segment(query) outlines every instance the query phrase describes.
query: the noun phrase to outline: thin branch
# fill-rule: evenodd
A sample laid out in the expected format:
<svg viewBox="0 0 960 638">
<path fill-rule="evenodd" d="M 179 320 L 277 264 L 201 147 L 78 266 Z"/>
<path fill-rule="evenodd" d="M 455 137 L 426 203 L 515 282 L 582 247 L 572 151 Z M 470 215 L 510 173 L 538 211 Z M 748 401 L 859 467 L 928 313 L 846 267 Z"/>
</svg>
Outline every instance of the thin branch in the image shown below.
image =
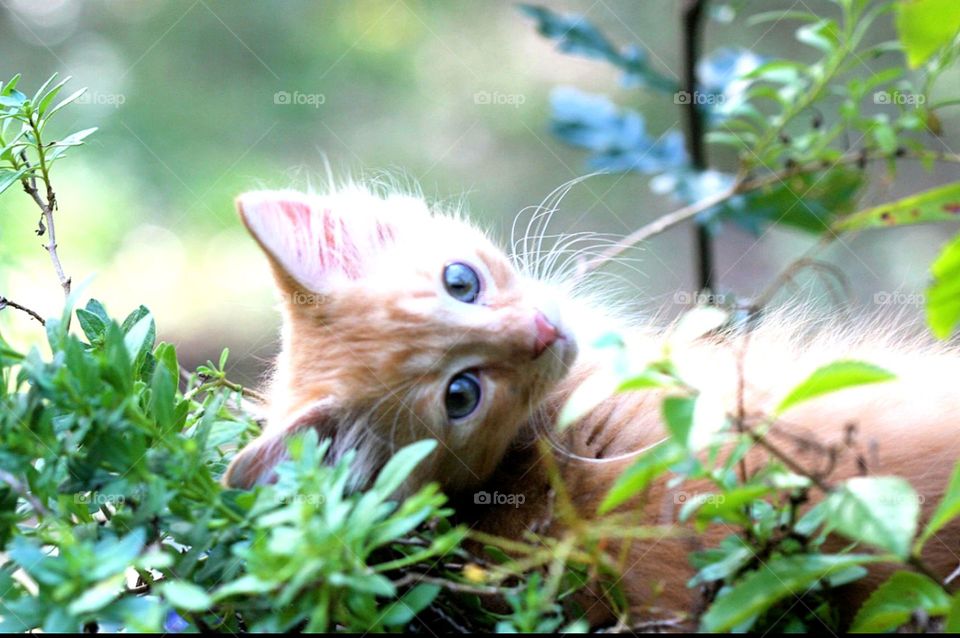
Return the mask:
<svg viewBox="0 0 960 638">
<path fill-rule="evenodd" d="M 751 429 L 746 430 L 754 443 L 763 448 L 786 465 L 789 469 L 795 473 L 810 479 L 822 492 L 829 494 L 834 488 L 815 472 L 808 470 L 798 463 L 788 454 L 780 449 L 772 443 L 764 436 L 755 432 Z"/>
<path fill-rule="evenodd" d="M 7 471 L 0 469 L 0 481 L 8 485 L 10 489 L 28 502 L 38 514 L 45 516 L 49 515 L 49 511 L 35 496 L 31 494 L 28 488 L 18 479 Z"/>
<path fill-rule="evenodd" d="M 9 307 L 22 311 L 37 321 L 42 325 L 45 325 L 45 321 L 41 315 L 35 311 L 29 308 L 15 302 L 5 297 L 0 296 L 0 310 Z"/>
<path fill-rule="evenodd" d="M 662 216 L 636 230 L 618 242 L 610 246 L 594 258 L 582 262 L 576 276 L 578 279 L 612 260 L 630 247 L 660 233 L 693 217 L 734 196 L 738 191 L 735 186 L 721 192 Z"/>
<path fill-rule="evenodd" d="M 41 194 L 37 184 L 36 177 L 32 170 L 28 170 L 29 177 L 25 176 L 20 180 L 24 191 L 32 197 L 42 212 L 42 221 L 38 230 L 39 235 L 47 234 L 47 241 L 44 247 L 48 252 L 59 282 L 64 292 L 65 297 L 69 296 L 71 288 L 71 278 L 65 273 L 57 251 L 56 230 L 55 226 L 54 213 L 57 209 L 57 198 L 49 177 L 49 166 L 46 161 L 44 146 L 38 142 L 37 148 L 40 177 L 46 188 L 46 200 Z M 36 140 L 41 140 L 37 121 L 31 116 L 30 125 Z M 28 169 L 32 167 L 23 153 L 21 157 Z"/>
<path fill-rule="evenodd" d="M 577 280 L 606 264 L 631 247 L 688 220 L 737 195 L 755 191 L 765 187 L 784 182 L 794 176 L 826 170 L 836 165 L 857 164 L 864 162 L 890 159 L 890 154 L 865 154 L 859 151 L 846 154 L 827 166 L 818 161 L 799 165 L 763 176 L 750 178 L 738 176 L 732 186 L 711 196 L 664 215 L 634 231 L 593 258 L 582 262 L 575 276 Z M 943 162 L 960 163 L 960 154 L 924 151 L 920 152 L 897 153 L 898 158 L 917 160 L 929 159 Z"/>
</svg>

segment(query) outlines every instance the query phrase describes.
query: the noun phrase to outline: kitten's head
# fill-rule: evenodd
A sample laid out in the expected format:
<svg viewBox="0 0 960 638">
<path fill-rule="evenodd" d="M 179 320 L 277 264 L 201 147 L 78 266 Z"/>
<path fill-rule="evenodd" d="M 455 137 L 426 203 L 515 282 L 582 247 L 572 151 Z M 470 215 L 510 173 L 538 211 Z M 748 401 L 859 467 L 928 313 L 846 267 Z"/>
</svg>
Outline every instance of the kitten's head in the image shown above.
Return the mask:
<svg viewBox="0 0 960 638">
<path fill-rule="evenodd" d="M 480 232 L 459 218 L 431 213 L 420 199 L 404 196 L 378 196 L 354 187 L 320 197 L 289 191 L 250 192 L 236 202 L 243 221 L 269 259 L 283 300 L 284 324 L 283 348 L 278 362 L 269 422 L 264 434 L 236 457 L 224 480 L 237 487 L 270 480 L 273 466 L 283 457 L 286 436 L 310 427 L 333 440 L 333 456 L 357 448 L 357 484 L 363 484 L 400 446 L 429 437 L 440 441 L 435 451 L 417 470 L 414 482 L 437 480 L 448 490 L 462 489 L 487 479 L 532 412 L 563 377 L 576 356 L 576 345 L 564 324 L 550 292 L 539 283 L 520 276 L 507 257 Z"/>
</svg>

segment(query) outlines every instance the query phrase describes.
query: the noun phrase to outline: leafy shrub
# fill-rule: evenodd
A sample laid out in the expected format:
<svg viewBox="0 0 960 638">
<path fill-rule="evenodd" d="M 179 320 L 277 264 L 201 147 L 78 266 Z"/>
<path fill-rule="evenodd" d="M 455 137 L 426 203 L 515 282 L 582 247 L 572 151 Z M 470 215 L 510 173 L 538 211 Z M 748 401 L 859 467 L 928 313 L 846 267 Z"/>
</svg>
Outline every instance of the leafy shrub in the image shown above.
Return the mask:
<svg viewBox="0 0 960 638">
<path fill-rule="evenodd" d="M 706 481 L 714 492 L 684 503 L 679 517 L 699 530 L 722 524 L 733 531 L 721 543 L 690 555 L 706 610 L 694 618 L 703 630 L 796 630 L 838 623 L 829 589 L 861 578 L 871 563 L 892 562 L 903 566 L 866 601 L 854 620 L 854 630 L 960 628 L 959 599 L 928 575 L 920 549 L 960 511 L 960 470 L 956 471 L 931 520 L 920 529 L 918 497 L 906 480 L 872 475 L 836 482 L 798 466 L 765 438 L 782 412 L 817 395 L 892 378 L 888 372 L 863 361 L 840 361 L 824 366 L 783 397 L 776 411 L 749 422 L 716 406 L 712 386 L 692 387 L 672 346 L 718 329 L 736 337 L 749 334 L 750 319 L 770 298 L 766 293 L 743 308 L 702 308 L 685 315 L 655 361 L 636 359 L 615 333 L 595 344 L 612 364 L 573 396 L 559 423 L 567 426 L 611 393 L 655 388 L 668 391 L 662 409 L 666 440 L 638 457 L 613 486 L 588 526 L 574 519 L 562 535 L 532 543 L 477 534 L 455 524 L 444 497 L 433 484 L 397 502 L 392 494 L 435 443 L 425 440 L 398 451 L 366 491 L 349 490 L 351 456 L 323 465 L 327 443 L 310 434 L 294 439 L 275 483 L 246 491 L 226 489 L 218 481 L 234 453 L 261 429 L 247 402 L 256 395 L 229 380 L 224 372 L 228 353 L 193 372 L 182 369 L 173 344 L 157 343 L 153 316 L 142 306 L 118 322 L 95 300 L 73 311 L 78 296 L 56 255 L 53 163 L 93 131 L 88 129 L 49 143 L 49 119 L 81 93 L 52 105 L 63 84 L 50 81 L 31 98 L 18 90 L 18 77 L 0 87 L 0 192 L 19 184 L 38 205 L 51 262 L 68 299 L 62 317 L 47 320 L 2 296 L 0 306 L 23 310 L 45 325 L 46 341 L 22 353 L 0 338 L 0 630 L 285 631 L 485 630 L 535 632 L 586 630 L 572 596 L 594 575 L 617 579 L 616 566 L 604 549 L 607 541 L 652 537 L 655 531 L 616 509 L 657 480 Z M 619 47 L 585 19 L 527 6 L 540 31 L 567 52 L 609 62 L 622 71 L 627 85 L 668 95 L 698 118 L 707 134 L 700 140 L 648 132 L 642 114 L 568 88 L 554 93 L 552 129 L 561 140 L 588 150 L 592 168 L 654 175 L 653 185 L 672 190 L 685 206 L 629 236 L 619 249 L 693 217 L 716 232 L 726 220 L 754 228 L 774 222 L 830 237 L 855 230 L 952 219 L 960 188 L 954 184 L 859 212 L 856 205 L 868 161 L 956 161 L 957 157 L 928 148 L 923 130 L 936 128 L 938 103 L 897 103 L 897 114 L 862 115 L 858 106 L 868 96 L 915 89 L 897 65 L 866 79 L 851 74 L 854 58 L 900 47 L 891 43 L 864 48 L 870 27 L 892 7 L 908 63 L 926 70 L 916 95 L 923 95 L 957 56 L 955 6 L 938 0 L 892 3 L 838 0 L 839 20 L 795 13 L 753 16 L 754 23 L 785 17 L 802 21 L 796 37 L 820 53 L 813 65 L 767 58 L 723 47 L 700 62 L 698 84 L 683 86 L 658 72 L 640 47 Z M 956 291 L 960 250 L 955 239 L 935 263 L 927 310 L 933 332 L 946 338 L 960 319 Z M 699 145 L 707 142 L 736 149 L 735 169 L 709 166 Z M 738 463 L 753 444 L 767 446 L 773 460 L 750 475 Z M 609 587 L 610 604 L 621 612 L 618 628 L 659 628 L 629 615 L 615 587 Z M 831 555 L 823 547 L 829 532 L 855 541 L 857 551 Z M 861 140 L 855 149 L 837 146 L 847 132 Z M 664 625 L 688 620 L 692 610 L 672 610 L 678 615 Z M 817 507 L 801 509 L 816 491 L 823 497 Z M 500 607 L 484 604 L 494 594 L 503 601 Z M 789 605 L 799 592 L 805 605 Z"/>
</svg>

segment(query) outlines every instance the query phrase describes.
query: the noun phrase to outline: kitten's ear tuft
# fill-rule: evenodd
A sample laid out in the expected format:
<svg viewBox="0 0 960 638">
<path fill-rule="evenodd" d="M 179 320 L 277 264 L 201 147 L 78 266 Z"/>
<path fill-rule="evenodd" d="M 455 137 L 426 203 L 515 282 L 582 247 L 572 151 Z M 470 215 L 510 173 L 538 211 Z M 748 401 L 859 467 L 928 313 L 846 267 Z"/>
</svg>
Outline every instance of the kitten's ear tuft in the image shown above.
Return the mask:
<svg viewBox="0 0 960 638">
<path fill-rule="evenodd" d="M 281 428 L 269 429 L 241 450 L 232 460 L 222 479 L 223 484 L 229 488 L 249 489 L 257 485 L 269 484 L 277 480 L 273 468 L 287 457 L 287 439 L 292 435 L 303 432 L 309 428 L 317 429 L 320 439 L 334 437 L 337 427 L 337 423 L 334 410 L 329 401 L 319 401 L 296 414 Z"/>
<path fill-rule="evenodd" d="M 294 191 L 256 191 L 243 194 L 236 201 L 237 209 L 247 228 L 270 258 L 282 285 L 297 287 L 313 292 L 326 292 L 339 278 L 356 279 L 362 276 L 369 261 L 394 239 L 394 227 L 380 216 L 385 201 L 373 197 L 313 196 Z"/>
</svg>

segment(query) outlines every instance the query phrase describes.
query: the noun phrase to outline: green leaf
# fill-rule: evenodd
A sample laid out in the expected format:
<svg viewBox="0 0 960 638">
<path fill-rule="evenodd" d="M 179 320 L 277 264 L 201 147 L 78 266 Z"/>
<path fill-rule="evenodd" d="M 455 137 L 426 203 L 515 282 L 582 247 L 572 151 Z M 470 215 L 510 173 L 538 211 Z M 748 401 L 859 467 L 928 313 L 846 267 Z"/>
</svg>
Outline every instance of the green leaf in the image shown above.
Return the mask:
<svg viewBox="0 0 960 638">
<path fill-rule="evenodd" d="M 70 614 L 79 615 L 98 611 L 116 599 L 124 589 L 125 577 L 123 573 L 118 573 L 89 588 L 77 598 L 71 602 L 67 609 Z"/>
<path fill-rule="evenodd" d="M 882 228 L 916 224 L 949 221 L 960 221 L 960 182 L 955 182 L 881 205 L 862 210 L 842 218 L 832 225 L 832 230 L 836 233 L 861 230 L 869 228 Z"/>
<path fill-rule="evenodd" d="M 213 600 L 206 590 L 195 584 L 180 580 L 163 581 L 158 588 L 160 594 L 176 608 L 188 611 L 204 611 L 212 605 Z"/>
<path fill-rule="evenodd" d="M 719 520 L 741 524 L 747 524 L 749 520 L 744 512 L 744 507 L 761 497 L 771 492 L 772 488 L 766 485 L 749 485 L 717 494 L 709 494 L 697 495 L 685 504 L 680 516 L 681 520 L 687 518 L 695 510 L 698 529 L 703 530 L 707 524 L 715 520 Z"/>
<path fill-rule="evenodd" d="M 38 91 L 35 97 L 33 102 L 37 104 L 37 113 L 42 118 L 47 112 L 52 102 L 62 89 L 65 84 L 71 79 L 68 77 L 58 83 L 47 92 L 43 94 L 46 84 L 42 89 Z M 56 77 L 54 76 L 51 81 Z"/>
<path fill-rule="evenodd" d="M 124 341 L 131 363 L 135 362 L 144 352 L 152 349 L 154 345 L 153 340 L 155 337 L 155 324 L 152 316 L 148 314 L 141 318 L 125 332 Z"/>
<path fill-rule="evenodd" d="M 62 100 L 55 106 L 46 113 L 46 119 L 48 119 L 61 109 L 73 102 L 86 92 L 87 88 L 81 88 Z M 95 129 L 89 129 L 91 134 Z"/>
<path fill-rule="evenodd" d="M 28 170 L 26 167 L 16 170 L 4 169 L 0 169 L 0 193 L 2 193 L 12 185 L 18 183 L 20 179 Z"/>
<path fill-rule="evenodd" d="M 841 360 L 819 368 L 791 391 L 780 403 L 774 411 L 775 416 L 781 414 L 791 407 L 803 402 L 821 395 L 856 386 L 886 381 L 894 379 L 895 375 L 881 368 L 868 363 L 852 360 Z"/>
<path fill-rule="evenodd" d="M 642 492 L 652 480 L 664 473 L 667 469 L 687 457 L 686 450 L 672 441 L 662 441 L 643 453 L 634 463 L 619 476 L 598 509 L 599 514 L 606 513 Z"/>
<path fill-rule="evenodd" d="M 166 366 L 157 366 L 154 371 L 151 384 L 150 409 L 162 433 L 167 433 L 171 431 L 175 422 L 174 408 L 176 387 L 175 382 Z"/>
<path fill-rule="evenodd" d="M 796 34 L 797 40 L 803 43 L 814 47 L 828 54 L 831 53 L 839 47 L 840 43 L 839 35 L 840 31 L 835 21 L 828 19 L 823 19 L 814 24 L 805 25 L 797 30 Z"/>
<path fill-rule="evenodd" d="M 94 552 L 98 555 L 99 559 L 95 566 L 89 571 L 88 575 L 91 579 L 98 580 L 118 573 L 122 574 L 135 560 L 143 549 L 146 539 L 146 534 L 143 529 L 137 528 L 120 539 L 106 538 L 97 543 L 94 548 Z"/>
<path fill-rule="evenodd" d="M 945 525 L 955 518 L 960 514 L 960 462 L 955 467 L 945 492 L 941 500 L 915 545 L 913 550 L 914 554 L 919 555 L 924 544 Z"/>
<path fill-rule="evenodd" d="M 719 207 L 718 219 L 729 219 L 756 233 L 766 224 L 785 225 L 808 232 L 820 234 L 828 231 L 834 220 L 853 211 L 857 196 L 865 183 L 864 172 L 843 166 L 836 166 L 827 170 L 796 175 L 734 198 Z"/>
<path fill-rule="evenodd" d="M 663 401 L 663 414 L 667 428 L 676 442 L 691 452 L 696 452 L 714 441 L 716 435 L 726 424 L 726 411 L 720 394 L 703 392 L 694 397 L 669 396 Z"/>
<path fill-rule="evenodd" d="M 959 593 L 953 597 L 944 628 L 945 633 L 960 633 L 960 593 Z"/>
<path fill-rule="evenodd" d="M 910 67 L 915 69 L 954 39 L 960 29 L 960 4 L 954 0 L 900 0 L 896 6 L 896 27 Z"/>
<path fill-rule="evenodd" d="M 386 626 L 400 626 L 408 623 L 434 600 L 440 591 L 440 586 L 431 584 L 420 584 L 410 590 L 399 599 L 388 606 L 382 617 L 382 623 Z"/>
<path fill-rule="evenodd" d="M 817 582 L 833 573 L 861 564 L 880 561 L 878 557 L 869 555 L 845 554 L 841 555 L 801 555 L 772 558 L 755 571 L 749 574 L 728 590 L 720 595 L 702 618 L 701 629 L 707 632 L 727 632 L 742 625 L 779 601 L 791 595 L 800 596 Z"/>
<path fill-rule="evenodd" d="M 92 343 L 96 340 L 102 338 L 106 325 L 98 315 L 85 309 L 77 309 L 76 313 L 78 321 L 87 339 Z"/>
<path fill-rule="evenodd" d="M 394 455 L 381 470 L 372 489 L 385 497 L 392 495 L 410 475 L 415 467 L 423 461 L 437 446 L 437 441 L 432 439 L 425 439 L 409 445 L 403 448 Z"/>
<path fill-rule="evenodd" d="M 731 535 L 724 539 L 718 547 L 699 551 L 691 555 L 691 561 L 699 570 L 693 579 L 688 582 L 687 587 L 692 588 L 705 583 L 725 579 L 737 573 L 751 560 L 755 557 L 755 552 L 742 538 L 736 535 Z"/>
<path fill-rule="evenodd" d="M 32 102 L 37 104 L 41 99 L 47 89 L 51 84 L 58 76 L 58 73 L 54 72 L 41 86 L 34 95 Z M 67 78 L 59 83 L 58 86 L 60 86 L 70 78 Z"/>
<path fill-rule="evenodd" d="M 917 528 L 920 511 L 919 497 L 907 481 L 899 477 L 857 477 L 845 481 L 839 489 L 828 498 L 826 522 L 829 528 L 853 540 L 869 544 L 890 552 L 902 559 L 907 558 Z"/>
<path fill-rule="evenodd" d="M 229 597 L 239 595 L 255 595 L 271 593 L 276 587 L 275 583 L 262 580 L 258 577 L 252 574 L 246 574 L 238 579 L 222 586 L 213 593 L 212 600 L 218 602 Z"/>
<path fill-rule="evenodd" d="M 927 291 L 925 306 L 927 321 L 934 335 L 941 339 L 947 339 L 960 321 L 960 234 L 947 244 L 931 266 L 933 280 Z"/>
<path fill-rule="evenodd" d="M 85 138 L 96 131 L 98 127 L 94 127 L 82 130 L 53 143 L 46 155 L 47 163 L 50 164 L 62 156 L 68 148 L 82 144 Z"/>
<path fill-rule="evenodd" d="M 693 425 L 693 417 L 696 398 L 691 397 L 669 396 L 663 402 L 662 406 L 664 421 L 674 440 L 683 447 L 688 447 L 688 441 Z"/>
<path fill-rule="evenodd" d="M 895 573 L 872 593 L 859 610 L 850 628 L 850 633 L 876 633 L 892 631 L 909 621 L 915 612 L 923 611 L 930 616 L 943 616 L 949 611 L 951 600 L 942 587 L 926 576 L 914 572 L 900 571 Z"/>
</svg>

